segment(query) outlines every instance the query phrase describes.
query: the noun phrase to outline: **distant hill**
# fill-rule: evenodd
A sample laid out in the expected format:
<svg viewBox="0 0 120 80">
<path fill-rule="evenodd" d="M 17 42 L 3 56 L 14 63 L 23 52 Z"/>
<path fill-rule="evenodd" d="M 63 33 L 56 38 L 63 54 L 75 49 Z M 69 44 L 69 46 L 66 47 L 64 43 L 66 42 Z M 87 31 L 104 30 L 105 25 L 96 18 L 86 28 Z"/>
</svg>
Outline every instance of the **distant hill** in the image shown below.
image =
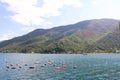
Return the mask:
<svg viewBox="0 0 120 80">
<path fill-rule="evenodd" d="M 0 43 L 0 52 L 11 52 L 28 53 L 34 52 L 37 53 L 80 53 L 87 52 L 91 53 L 96 52 L 115 52 L 120 50 L 120 35 L 119 26 L 119 22 L 118 20 L 110 19 L 94 19 L 92 20 L 88 20 L 76 23 L 77 24 L 72 24 L 64 26 L 55 27 L 50 29 L 37 29 L 25 35 L 8 40 L 4 41 Z"/>
</svg>

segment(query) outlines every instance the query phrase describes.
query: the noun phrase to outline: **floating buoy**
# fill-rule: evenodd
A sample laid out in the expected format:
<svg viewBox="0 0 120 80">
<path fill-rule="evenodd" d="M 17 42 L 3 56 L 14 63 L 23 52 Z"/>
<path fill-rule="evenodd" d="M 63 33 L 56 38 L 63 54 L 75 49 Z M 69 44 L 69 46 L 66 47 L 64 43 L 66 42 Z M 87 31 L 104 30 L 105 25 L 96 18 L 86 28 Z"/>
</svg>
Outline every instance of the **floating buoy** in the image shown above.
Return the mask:
<svg viewBox="0 0 120 80">
<path fill-rule="evenodd" d="M 20 65 L 19 68 L 22 68 Z"/>
<path fill-rule="evenodd" d="M 7 64 L 6 68 L 9 69 L 10 68 Z"/>
<path fill-rule="evenodd" d="M 26 63 L 25 66 L 28 66 Z"/>
<path fill-rule="evenodd" d="M 41 67 L 45 67 L 45 65 L 41 65 Z"/>
<path fill-rule="evenodd" d="M 54 67 L 58 65 L 57 64 L 53 64 Z"/>
</svg>

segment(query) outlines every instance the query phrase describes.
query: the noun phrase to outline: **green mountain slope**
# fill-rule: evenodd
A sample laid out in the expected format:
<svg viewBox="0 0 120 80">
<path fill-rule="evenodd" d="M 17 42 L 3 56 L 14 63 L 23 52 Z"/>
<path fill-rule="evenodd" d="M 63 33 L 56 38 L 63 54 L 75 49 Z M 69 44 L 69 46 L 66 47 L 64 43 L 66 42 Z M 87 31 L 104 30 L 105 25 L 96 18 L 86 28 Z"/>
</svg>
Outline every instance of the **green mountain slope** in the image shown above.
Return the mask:
<svg viewBox="0 0 120 80">
<path fill-rule="evenodd" d="M 97 50 L 100 52 L 100 51 L 105 52 L 117 52 L 115 51 L 120 50 L 120 32 L 118 28 L 117 30 L 116 30 L 113 32 L 102 38 L 101 40 L 97 41 L 95 48 Z"/>
<path fill-rule="evenodd" d="M 10 40 L 4 41 L 0 43 L 0 51 L 3 52 L 14 52 L 29 53 L 33 52 L 38 53 L 70 53 L 75 52 L 73 53 L 91 52 L 113 52 L 113 48 L 118 50 L 120 49 L 120 45 L 118 44 L 120 41 L 120 34 L 115 32 L 119 32 L 117 28 L 119 27 L 118 24 L 119 21 L 111 19 L 95 19 L 93 20 L 88 20 L 84 21 L 74 24 L 64 26 L 56 27 L 49 29 L 38 29 L 23 36 L 17 37 Z M 115 44 L 114 42 L 115 40 Z"/>
</svg>

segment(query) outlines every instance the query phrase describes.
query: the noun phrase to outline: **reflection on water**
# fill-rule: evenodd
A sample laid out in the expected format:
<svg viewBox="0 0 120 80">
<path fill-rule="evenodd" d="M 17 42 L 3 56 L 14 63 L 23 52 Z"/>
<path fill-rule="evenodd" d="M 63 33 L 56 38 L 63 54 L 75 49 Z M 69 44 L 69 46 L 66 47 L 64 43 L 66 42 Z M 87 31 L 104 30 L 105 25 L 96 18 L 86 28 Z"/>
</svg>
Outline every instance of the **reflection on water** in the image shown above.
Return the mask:
<svg viewBox="0 0 120 80">
<path fill-rule="evenodd" d="M 2 79 L 3 80 L 119 80 L 120 78 L 120 55 L 118 54 L 91 54 L 87 55 L 75 54 L 38 54 L 0 54 L 0 80 Z"/>
</svg>

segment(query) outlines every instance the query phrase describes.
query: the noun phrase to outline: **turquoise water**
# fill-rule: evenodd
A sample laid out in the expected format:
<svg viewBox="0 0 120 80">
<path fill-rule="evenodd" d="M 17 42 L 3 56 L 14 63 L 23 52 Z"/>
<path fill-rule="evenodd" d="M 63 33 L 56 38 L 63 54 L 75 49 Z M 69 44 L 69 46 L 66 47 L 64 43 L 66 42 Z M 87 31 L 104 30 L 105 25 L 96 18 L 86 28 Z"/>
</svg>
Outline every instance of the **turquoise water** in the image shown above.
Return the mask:
<svg viewBox="0 0 120 80">
<path fill-rule="evenodd" d="M 90 54 L 86 55 L 76 54 L 39 54 L 2 54 L 1 52 L 0 57 L 0 80 L 120 80 L 120 54 Z M 65 66 L 64 68 L 60 67 L 64 65 Z M 32 69 L 30 69 L 30 67 L 35 67 Z M 14 66 L 14 70 L 13 68 Z M 8 67 L 10 68 L 7 68 Z M 57 68 L 59 69 L 56 69 Z"/>
</svg>

